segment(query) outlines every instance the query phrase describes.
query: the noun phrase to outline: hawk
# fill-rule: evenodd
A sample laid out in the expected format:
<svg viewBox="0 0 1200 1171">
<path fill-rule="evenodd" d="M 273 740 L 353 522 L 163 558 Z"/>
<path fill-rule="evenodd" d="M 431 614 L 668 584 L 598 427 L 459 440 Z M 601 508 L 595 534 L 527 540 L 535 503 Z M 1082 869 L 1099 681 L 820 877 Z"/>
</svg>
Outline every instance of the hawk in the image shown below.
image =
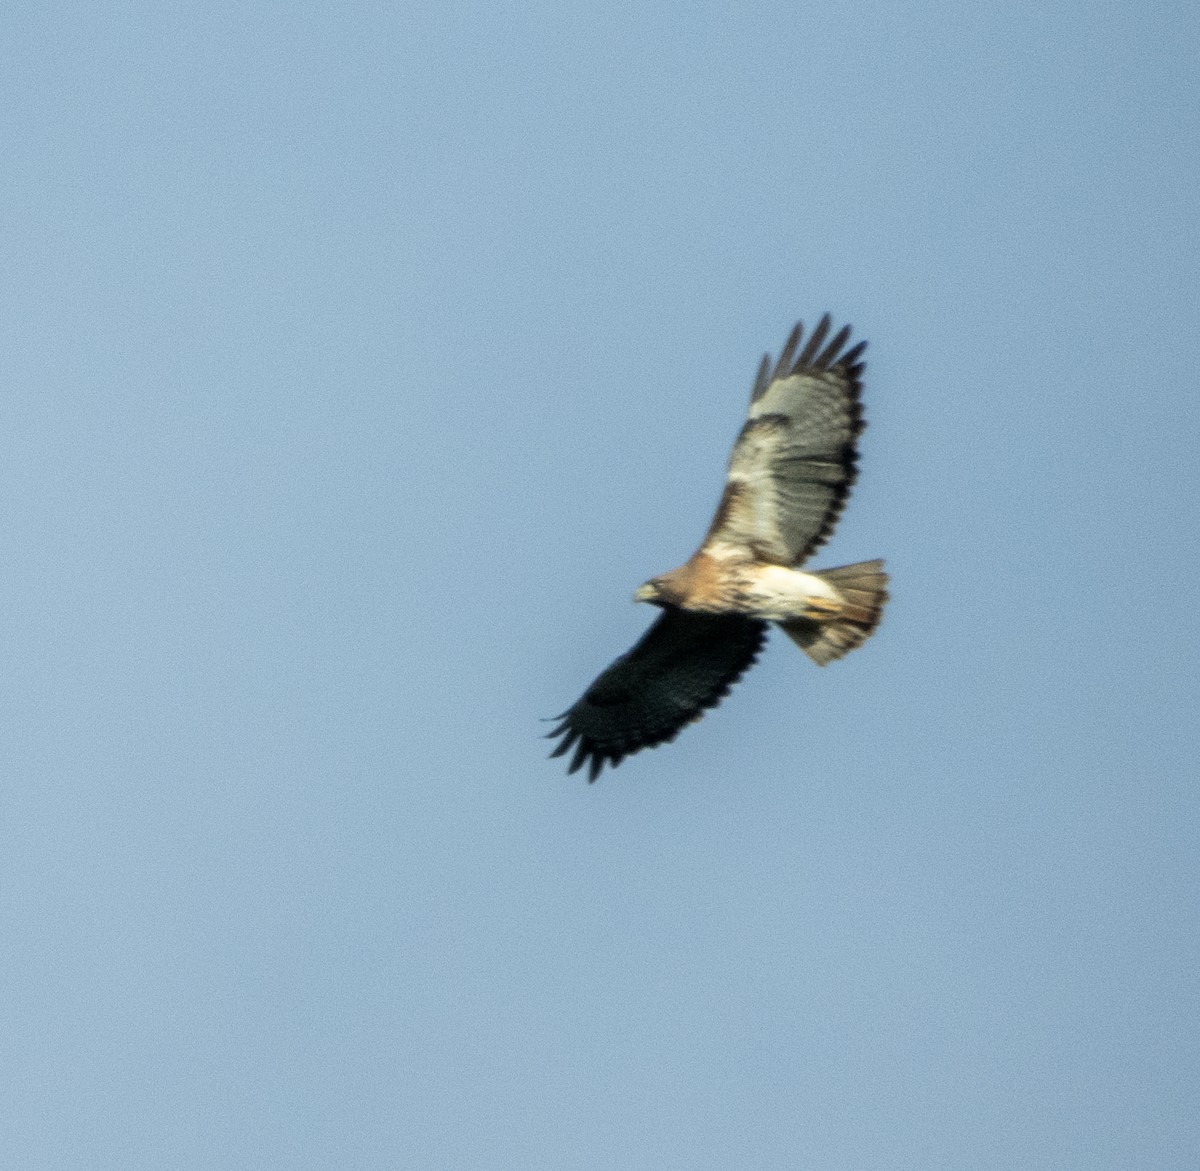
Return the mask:
<svg viewBox="0 0 1200 1171">
<path fill-rule="evenodd" d="M 826 313 L 804 343 L 802 322 L 795 326 L 775 363 L 764 355 L 753 384 L 748 416 L 732 450 L 722 499 L 702 544 L 687 562 L 644 583 L 633 596 L 662 610 L 641 640 L 603 672 L 547 736 L 562 739 L 550 756 L 559 757 L 574 748 L 569 773 L 588 765 L 589 781 L 635 752 L 673 740 L 680 730 L 716 705 L 756 659 L 765 642 L 769 623 L 777 624 L 814 662 L 823 666 L 862 644 L 878 625 L 887 596 L 882 559 L 808 573 L 799 568 L 831 535 L 856 476 L 856 441 L 864 426 L 860 400 L 865 340 L 847 348 L 849 325 L 830 338 L 831 320 Z"/>
</svg>

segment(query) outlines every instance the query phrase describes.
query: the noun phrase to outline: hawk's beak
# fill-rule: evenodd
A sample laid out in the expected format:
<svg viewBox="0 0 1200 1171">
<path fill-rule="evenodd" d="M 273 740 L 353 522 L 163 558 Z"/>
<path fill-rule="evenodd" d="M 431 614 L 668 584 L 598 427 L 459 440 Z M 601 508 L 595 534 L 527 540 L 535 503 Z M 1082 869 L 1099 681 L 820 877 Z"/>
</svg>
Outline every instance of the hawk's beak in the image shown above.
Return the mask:
<svg viewBox="0 0 1200 1171">
<path fill-rule="evenodd" d="M 658 596 L 658 591 L 652 584 L 646 583 L 639 587 L 635 592 L 633 596 L 633 601 L 638 602 L 652 602 L 656 600 Z"/>
</svg>

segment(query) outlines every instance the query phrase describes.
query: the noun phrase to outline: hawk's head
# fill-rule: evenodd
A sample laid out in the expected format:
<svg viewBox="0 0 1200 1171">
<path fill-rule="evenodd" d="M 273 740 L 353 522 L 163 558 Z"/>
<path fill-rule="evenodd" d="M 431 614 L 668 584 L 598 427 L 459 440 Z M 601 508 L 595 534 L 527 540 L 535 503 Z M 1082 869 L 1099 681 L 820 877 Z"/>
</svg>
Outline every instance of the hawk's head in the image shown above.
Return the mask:
<svg viewBox="0 0 1200 1171">
<path fill-rule="evenodd" d="M 668 604 L 668 600 L 665 594 L 665 584 L 661 578 L 653 578 L 642 585 L 634 592 L 633 601 L 638 602 L 644 602 L 661 606 Z"/>
</svg>

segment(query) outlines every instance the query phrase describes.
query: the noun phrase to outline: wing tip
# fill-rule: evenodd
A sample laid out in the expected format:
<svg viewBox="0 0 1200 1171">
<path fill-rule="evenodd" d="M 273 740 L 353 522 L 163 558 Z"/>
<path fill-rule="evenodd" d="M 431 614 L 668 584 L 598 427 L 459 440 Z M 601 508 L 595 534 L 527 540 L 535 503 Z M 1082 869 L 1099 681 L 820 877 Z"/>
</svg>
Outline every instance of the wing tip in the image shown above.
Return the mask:
<svg viewBox="0 0 1200 1171">
<path fill-rule="evenodd" d="M 861 376 L 866 364 L 859 361 L 868 344 L 864 338 L 845 350 L 854 329 L 849 323 L 844 325 L 826 342 L 832 326 L 832 315 L 826 310 L 809 336 L 803 349 L 797 354 L 805 329 L 803 320 L 796 322 L 781 349 L 777 360 L 772 361 L 769 353 L 763 355 L 752 387 L 751 404 L 757 402 L 772 383 L 779 379 L 810 372 L 826 372 L 842 368 L 857 392 L 861 387 Z"/>
<path fill-rule="evenodd" d="M 868 344 L 865 339 L 858 341 L 847 350 L 846 346 L 852 336 L 853 326 L 847 322 L 826 342 L 832 326 L 832 317 L 829 312 L 825 312 L 787 373 L 794 374 L 829 371 L 841 366 L 856 384 L 864 365 L 858 361 Z"/>
</svg>

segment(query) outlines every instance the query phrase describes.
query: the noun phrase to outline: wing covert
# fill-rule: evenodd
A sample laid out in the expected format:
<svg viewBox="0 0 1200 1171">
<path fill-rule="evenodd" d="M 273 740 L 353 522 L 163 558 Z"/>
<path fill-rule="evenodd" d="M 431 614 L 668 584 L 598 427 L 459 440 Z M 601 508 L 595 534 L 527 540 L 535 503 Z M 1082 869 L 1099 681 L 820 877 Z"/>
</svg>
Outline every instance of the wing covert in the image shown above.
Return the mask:
<svg viewBox="0 0 1200 1171">
<path fill-rule="evenodd" d="M 574 706 L 563 714 L 547 738 L 563 737 L 551 756 L 556 757 L 575 747 L 569 773 L 588 763 L 589 781 L 594 781 L 606 763 L 615 767 L 624 757 L 675 738 L 679 731 L 721 700 L 732 685 L 755 660 L 766 638 L 766 623 L 736 614 L 704 614 L 668 607 L 633 648 L 602 672 Z"/>
</svg>

